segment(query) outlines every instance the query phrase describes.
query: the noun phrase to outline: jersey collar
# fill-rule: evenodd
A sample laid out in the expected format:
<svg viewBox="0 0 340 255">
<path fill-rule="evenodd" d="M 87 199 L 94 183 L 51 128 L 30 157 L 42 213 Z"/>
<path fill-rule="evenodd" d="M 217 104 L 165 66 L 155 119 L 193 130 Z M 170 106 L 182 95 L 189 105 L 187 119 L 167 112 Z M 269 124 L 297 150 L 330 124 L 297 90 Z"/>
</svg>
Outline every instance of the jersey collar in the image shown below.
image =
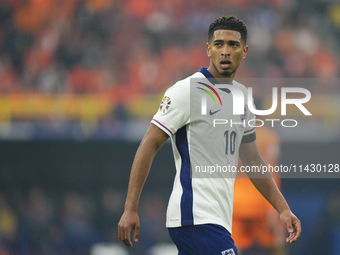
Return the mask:
<svg viewBox="0 0 340 255">
<path fill-rule="evenodd" d="M 201 67 L 199 71 L 200 72 L 214 85 L 216 84 L 220 84 L 219 83 L 205 67 Z M 230 84 L 233 85 L 233 82 Z"/>
</svg>

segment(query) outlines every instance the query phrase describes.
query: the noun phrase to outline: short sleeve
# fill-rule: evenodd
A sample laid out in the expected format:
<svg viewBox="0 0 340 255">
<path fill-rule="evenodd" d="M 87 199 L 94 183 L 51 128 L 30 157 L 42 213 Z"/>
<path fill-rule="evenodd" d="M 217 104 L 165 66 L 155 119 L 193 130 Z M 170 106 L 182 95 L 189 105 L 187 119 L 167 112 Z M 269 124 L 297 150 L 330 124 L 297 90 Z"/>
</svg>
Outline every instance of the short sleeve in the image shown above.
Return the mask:
<svg viewBox="0 0 340 255">
<path fill-rule="evenodd" d="M 168 89 L 165 93 L 157 112 L 154 116 L 151 122 L 168 134 L 170 136 L 176 133 L 178 129 L 179 129 L 185 125 L 188 124 L 190 116 L 190 95 L 189 86 L 185 86 L 185 83 L 177 83 Z"/>
<path fill-rule="evenodd" d="M 248 106 L 246 104 L 245 109 L 246 113 L 246 117 L 245 128 L 243 136 L 241 143 L 248 143 L 252 142 L 256 140 L 255 127 L 255 121 L 254 121 L 256 118 L 255 114 L 254 114 L 250 111 Z M 248 124 L 250 123 L 251 125 Z"/>
</svg>

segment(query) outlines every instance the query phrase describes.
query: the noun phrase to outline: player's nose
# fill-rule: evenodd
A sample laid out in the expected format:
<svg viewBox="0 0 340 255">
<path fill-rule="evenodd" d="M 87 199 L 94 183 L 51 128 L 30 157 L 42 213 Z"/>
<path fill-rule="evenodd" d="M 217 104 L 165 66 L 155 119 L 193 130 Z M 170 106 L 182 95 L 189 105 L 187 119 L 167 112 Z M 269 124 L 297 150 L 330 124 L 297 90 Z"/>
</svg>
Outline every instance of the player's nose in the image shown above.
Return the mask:
<svg viewBox="0 0 340 255">
<path fill-rule="evenodd" d="M 224 47 L 222 49 L 221 55 L 224 56 L 230 56 L 230 50 L 228 46 L 229 45 L 224 45 Z"/>
</svg>

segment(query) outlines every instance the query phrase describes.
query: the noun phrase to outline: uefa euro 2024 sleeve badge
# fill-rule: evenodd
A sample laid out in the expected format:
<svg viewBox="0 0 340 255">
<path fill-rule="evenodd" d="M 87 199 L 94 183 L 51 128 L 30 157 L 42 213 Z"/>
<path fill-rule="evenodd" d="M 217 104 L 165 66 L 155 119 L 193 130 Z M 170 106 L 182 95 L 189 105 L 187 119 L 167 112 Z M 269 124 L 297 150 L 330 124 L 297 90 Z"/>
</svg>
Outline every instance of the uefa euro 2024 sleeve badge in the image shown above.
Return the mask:
<svg viewBox="0 0 340 255">
<path fill-rule="evenodd" d="M 162 101 L 160 105 L 159 111 L 163 113 L 166 113 L 168 110 L 171 104 L 171 100 L 170 97 L 166 96 L 162 99 Z"/>
</svg>

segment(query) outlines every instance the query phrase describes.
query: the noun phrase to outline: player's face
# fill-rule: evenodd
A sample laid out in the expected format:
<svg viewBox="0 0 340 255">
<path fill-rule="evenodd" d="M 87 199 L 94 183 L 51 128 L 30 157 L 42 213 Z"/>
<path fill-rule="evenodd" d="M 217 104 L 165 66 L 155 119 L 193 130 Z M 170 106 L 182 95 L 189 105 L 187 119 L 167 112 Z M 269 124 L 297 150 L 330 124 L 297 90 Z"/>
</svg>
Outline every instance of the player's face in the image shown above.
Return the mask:
<svg viewBox="0 0 340 255">
<path fill-rule="evenodd" d="M 210 65 L 208 69 L 212 75 L 216 78 L 234 78 L 237 69 L 241 61 L 241 60 L 245 58 L 248 51 L 248 46 L 241 40 L 241 36 L 240 32 L 235 31 L 231 30 L 216 30 L 210 42 L 206 44 L 207 54 L 210 59 Z"/>
</svg>

